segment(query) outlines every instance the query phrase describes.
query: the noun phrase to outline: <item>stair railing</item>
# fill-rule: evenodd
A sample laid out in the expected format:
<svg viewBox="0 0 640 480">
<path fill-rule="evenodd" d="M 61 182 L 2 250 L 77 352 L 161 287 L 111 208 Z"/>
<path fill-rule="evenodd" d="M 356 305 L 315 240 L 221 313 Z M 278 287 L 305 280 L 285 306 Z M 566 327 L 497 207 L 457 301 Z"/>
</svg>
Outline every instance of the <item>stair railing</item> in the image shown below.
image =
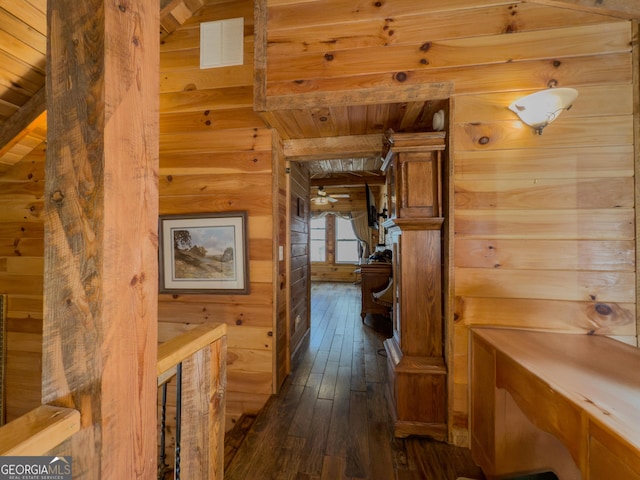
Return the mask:
<svg viewBox="0 0 640 480">
<path fill-rule="evenodd" d="M 223 479 L 224 453 L 224 423 L 226 380 L 226 324 L 202 324 L 158 346 L 157 375 L 161 398 L 159 404 L 160 422 L 158 466 L 158 480 L 165 480 L 172 471 L 174 480 L 202 478 L 210 480 Z M 174 417 L 167 416 L 168 396 L 168 385 L 175 382 L 176 400 Z M 175 444 L 171 453 L 167 451 L 166 433 L 172 425 L 175 429 Z M 173 468 L 169 465 L 173 456 Z"/>
<path fill-rule="evenodd" d="M 225 324 L 202 324 L 158 346 L 157 368 L 158 384 L 165 393 L 165 407 L 167 382 L 173 378 L 180 379 L 181 401 L 181 412 L 179 416 L 180 433 L 177 456 L 179 461 L 176 473 L 186 479 L 200 478 L 214 480 L 223 478 L 224 454 L 224 425 L 226 378 L 226 351 L 227 345 Z M 81 430 L 81 416 L 79 410 L 49 405 L 41 405 L 0 428 L 0 456 L 44 456 Z"/>
</svg>

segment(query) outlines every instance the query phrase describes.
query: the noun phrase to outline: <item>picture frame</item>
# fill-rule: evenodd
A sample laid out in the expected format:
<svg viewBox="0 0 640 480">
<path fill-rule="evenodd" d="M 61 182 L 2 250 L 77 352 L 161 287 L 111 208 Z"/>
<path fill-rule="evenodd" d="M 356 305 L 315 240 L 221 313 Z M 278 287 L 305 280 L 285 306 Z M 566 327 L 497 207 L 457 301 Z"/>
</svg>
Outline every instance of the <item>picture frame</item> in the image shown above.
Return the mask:
<svg viewBox="0 0 640 480">
<path fill-rule="evenodd" d="M 160 215 L 159 220 L 159 293 L 239 294 L 249 294 L 247 212 L 236 212 L 207 213 L 179 215 Z"/>
</svg>

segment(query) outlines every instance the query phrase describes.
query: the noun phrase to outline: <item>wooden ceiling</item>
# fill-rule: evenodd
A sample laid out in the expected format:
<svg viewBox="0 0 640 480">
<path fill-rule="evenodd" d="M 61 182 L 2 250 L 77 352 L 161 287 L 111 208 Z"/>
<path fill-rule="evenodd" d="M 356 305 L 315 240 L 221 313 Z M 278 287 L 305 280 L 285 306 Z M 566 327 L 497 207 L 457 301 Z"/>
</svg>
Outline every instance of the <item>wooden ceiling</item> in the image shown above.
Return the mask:
<svg viewBox="0 0 640 480">
<path fill-rule="evenodd" d="M 1 0 L 0 8 L 0 124 L 4 123 L 7 119 L 17 112 L 28 100 L 45 86 L 46 35 L 47 28 L 46 13 L 46 0 L 12 1 Z"/>
<path fill-rule="evenodd" d="M 316 108 L 312 107 L 282 110 L 270 113 L 266 118 L 267 122 L 277 129 L 284 142 L 285 154 L 290 161 L 305 162 L 310 170 L 312 180 L 318 178 L 334 178 L 350 179 L 357 184 L 362 184 L 364 179 L 381 175 L 380 168 L 382 164 L 383 136 L 389 132 L 410 132 L 433 131 L 433 115 L 440 110 L 448 111 L 448 99 L 432 99 L 412 102 L 354 105 Z"/>
<path fill-rule="evenodd" d="M 385 132 L 390 129 L 399 132 L 424 131 L 432 130 L 433 113 L 448 105 L 444 99 L 402 103 L 395 103 L 388 99 L 380 99 L 380 103 L 362 102 L 336 107 L 310 108 L 304 105 L 293 105 L 288 108 L 270 111 L 264 120 L 278 130 L 285 142 L 285 151 L 293 160 L 308 162 L 312 176 L 332 177 L 350 175 L 375 175 L 379 166 L 381 150 L 371 151 Z M 46 59 L 46 0 L 0 0 L 0 173 L 16 163 L 44 141 L 46 137 L 46 104 L 45 91 Z M 161 24 L 160 39 L 165 37 L 190 18 L 204 4 L 214 4 L 230 0 L 160 0 Z M 628 18 L 640 18 L 640 8 L 637 3 L 626 0 L 601 0 L 595 8 L 591 0 L 531 0 L 578 10 L 593 10 Z M 356 149 L 352 137 L 363 137 L 358 141 L 367 145 Z"/>
</svg>

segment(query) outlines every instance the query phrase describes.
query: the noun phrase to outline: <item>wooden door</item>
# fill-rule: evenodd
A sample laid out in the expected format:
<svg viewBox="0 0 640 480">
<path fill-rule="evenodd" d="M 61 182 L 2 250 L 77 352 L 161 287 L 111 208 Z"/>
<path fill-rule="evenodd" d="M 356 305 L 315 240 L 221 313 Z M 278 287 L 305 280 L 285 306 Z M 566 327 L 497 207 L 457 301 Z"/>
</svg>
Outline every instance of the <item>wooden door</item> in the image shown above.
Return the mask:
<svg viewBox="0 0 640 480">
<path fill-rule="evenodd" d="M 310 186 L 308 169 L 299 163 L 291 162 L 289 178 L 290 192 L 289 196 L 290 248 L 289 291 L 289 318 L 288 325 L 289 347 L 290 357 L 294 356 L 302 340 L 309 330 L 310 326 L 310 258 L 309 252 L 310 226 L 309 192 Z"/>
</svg>

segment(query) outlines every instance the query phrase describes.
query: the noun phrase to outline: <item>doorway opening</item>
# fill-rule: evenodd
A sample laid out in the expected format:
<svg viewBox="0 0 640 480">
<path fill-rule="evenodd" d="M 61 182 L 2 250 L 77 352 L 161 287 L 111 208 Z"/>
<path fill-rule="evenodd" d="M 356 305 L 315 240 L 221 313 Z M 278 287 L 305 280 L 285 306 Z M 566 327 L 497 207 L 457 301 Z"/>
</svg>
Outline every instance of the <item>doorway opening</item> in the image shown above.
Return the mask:
<svg viewBox="0 0 640 480">
<path fill-rule="evenodd" d="M 313 282 L 337 282 L 361 288 L 362 276 L 361 265 L 373 254 L 392 249 L 387 230 L 382 226 L 390 206 L 390 200 L 387 196 L 386 174 L 381 169 L 390 146 L 388 140 L 395 134 L 431 132 L 449 125 L 449 98 L 438 100 L 413 98 L 409 101 L 395 103 L 325 106 L 306 106 L 292 110 L 283 109 L 269 112 L 269 123 L 278 131 L 281 141 L 278 150 L 287 173 L 285 183 L 280 184 L 287 193 L 286 244 L 287 313 L 283 325 L 286 331 L 287 354 L 276 356 L 289 362 L 289 368 L 308 343 L 313 297 Z M 324 248 L 325 262 L 312 262 L 311 254 L 321 254 L 315 247 L 322 239 L 310 237 L 318 230 L 311 228 L 311 219 L 319 214 L 349 215 L 356 211 L 368 216 L 368 189 L 372 192 L 375 204 L 373 215 L 380 220 L 378 228 L 368 231 L 367 249 L 360 248 L 358 263 L 335 261 L 340 249 L 333 241 Z M 380 312 L 365 312 L 361 302 L 360 309 L 365 326 L 373 320 L 368 317 L 372 314 L 386 316 Z M 335 234 L 337 222 L 332 218 L 332 225 L 325 228 L 325 243 L 328 228 L 333 228 Z M 390 282 L 387 274 L 385 283 L 377 288 L 383 289 Z M 388 336 L 388 322 L 381 331 Z"/>
</svg>

